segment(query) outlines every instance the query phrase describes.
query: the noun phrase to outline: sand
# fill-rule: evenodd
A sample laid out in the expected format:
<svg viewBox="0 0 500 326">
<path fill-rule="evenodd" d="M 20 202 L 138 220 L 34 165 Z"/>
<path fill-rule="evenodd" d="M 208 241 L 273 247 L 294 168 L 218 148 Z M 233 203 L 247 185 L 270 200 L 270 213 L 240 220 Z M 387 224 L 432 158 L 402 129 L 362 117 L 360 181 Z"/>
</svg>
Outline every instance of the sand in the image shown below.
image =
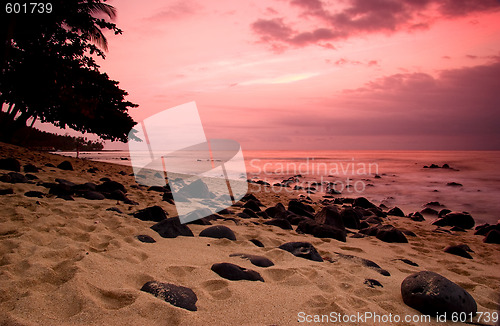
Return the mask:
<svg viewBox="0 0 500 326">
<path fill-rule="evenodd" d="M 208 226 L 190 225 L 195 237 L 162 238 L 150 228 L 154 223 L 139 220 L 128 214 L 153 205 L 159 205 L 172 216 L 176 215 L 174 206 L 163 201 L 159 193 L 132 188 L 136 183 L 129 167 L 51 155 L 0 143 L 0 157 L 14 157 L 23 164 L 32 163 L 44 170 L 34 174 L 43 182 L 54 182 L 54 178 L 62 178 L 76 183 L 93 182 L 98 184 L 103 176 L 122 183 L 128 190 L 127 196 L 140 205 L 129 205 L 109 199 L 93 201 L 77 197 L 73 202 L 49 196 L 42 198 L 28 198 L 23 193 L 33 190 L 49 193 L 47 188 L 33 184 L 0 182 L 0 189 L 13 188 L 14 194 L 0 196 L 0 325 L 277 325 L 314 324 L 298 322 L 300 316 L 332 313 L 351 314 L 370 312 L 382 315 L 422 315 L 403 303 L 400 289 L 402 280 L 412 273 L 424 270 L 437 272 L 463 287 L 475 298 L 480 312 L 494 313 L 499 307 L 500 272 L 500 245 L 482 243 L 483 237 L 473 235 L 473 231 L 445 233 L 437 233 L 429 220 L 419 223 L 400 217 L 389 216 L 386 223 L 415 232 L 418 237 L 408 237 L 409 243 L 388 244 L 375 238 L 348 238 L 346 243 L 331 239 L 321 239 L 272 226 L 255 224 L 264 220 L 242 219 L 212 222 L 230 227 L 236 234 L 237 241 L 197 237 Z M 174 306 L 140 290 L 143 284 L 152 280 L 190 287 L 198 295 L 197 311 L 190 311 Z M 233 263 L 259 272 L 266 282 L 232 281 L 223 278 L 211 271 L 212 263 Z M 317 248 L 321 256 L 332 261 L 316 262 L 296 257 L 276 247 L 288 241 L 308 241 Z M 257 185 L 250 184 L 250 191 L 268 207 L 280 202 L 286 205 L 291 198 L 297 198 L 300 192 L 275 194 L 264 191 Z M 374 261 L 392 274 L 385 276 L 352 260 L 340 258 L 335 252 L 353 255 Z M 449 245 L 465 243 L 474 251 L 472 260 L 444 253 L 443 249 Z M 261 268 L 240 257 L 230 257 L 234 252 L 265 256 L 274 262 L 274 266 Z M 56 165 L 64 160 L 71 161 L 75 171 L 66 171 L 43 165 L 50 163 Z M 142 243 L 135 238 L 139 233 L 154 237 L 156 243 Z M 371 321 L 351 323 L 315 323 L 332 325 L 383 324 Z M 384 286 L 371 288 L 364 283 L 366 279 L 376 279 Z M 397 259 L 407 258 L 420 265 L 416 268 Z M 251 243 L 248 239 L 259 239 L 266 247 L 260 248 Z M 321 194 L 313 196 L 317 211 Z M 399 325 L 420 325 L 420 322 L 400 322 Z M 107 211 L 110 207 L 118 207 L 123 213 Z M 95 174 L 86 172 L 91 166 L 99 169 Z M 432 320 L 430 324 L 449 325 Z M 240 212 L 242 208 L 234 207 L 233 212 Z"/>
</svg>

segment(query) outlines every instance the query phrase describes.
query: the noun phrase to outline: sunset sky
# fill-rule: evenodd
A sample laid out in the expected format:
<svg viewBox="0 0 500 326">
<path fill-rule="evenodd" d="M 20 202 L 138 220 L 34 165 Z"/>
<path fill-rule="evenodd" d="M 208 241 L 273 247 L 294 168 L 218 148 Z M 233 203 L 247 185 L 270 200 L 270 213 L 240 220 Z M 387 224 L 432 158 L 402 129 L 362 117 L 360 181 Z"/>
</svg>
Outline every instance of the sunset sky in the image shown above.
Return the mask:
<svg viewBox="0 0 500 326">
<path fill-rule="evenodd" d="M 116 23 L 124 32 L 122 36 L 108 35 L 109 49 L 106 60 L 100 62 L 102 70 L 129 92 L 128 100 L 141 105 L 129 113 L 137 121 L 167 108 L 195 100 L 208 138 L 229 138 L 239 141 L 245 149 L 500 149 L 500 0 L 262 0 L 249 1 L 151 0 L 110 0 L 110 4 L 116 7 L 118 15 Z"/>
</svg>

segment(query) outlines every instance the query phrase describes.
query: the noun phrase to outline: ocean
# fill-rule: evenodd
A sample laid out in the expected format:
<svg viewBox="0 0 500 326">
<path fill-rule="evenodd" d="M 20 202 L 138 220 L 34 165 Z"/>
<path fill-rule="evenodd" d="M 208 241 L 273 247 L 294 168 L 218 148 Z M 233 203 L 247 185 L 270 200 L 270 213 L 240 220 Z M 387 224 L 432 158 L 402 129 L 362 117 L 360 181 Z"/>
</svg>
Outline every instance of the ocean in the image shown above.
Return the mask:
<svg viewBox="0 0 500 326">
<path fill-rule="evenodd" d="M 466 211 L 472 214 L 477 223 L 496 223 L 500 215 L 500 151 L 243 151 L 247 170 L 247 178 L 256 181 L 260 180 L 273 184 L 287 180 L 292 189 L 296 186 L 305 188 L 310 187 L 317 193 L 322 193 L 333 189 L 339 193 L 338 197 L 365 197 L 377 204 L 383 204 L 389 207 L 399 206 L 406 213 L 423 210 L 425 203 L 438 202 L 443 206 L 431 208 L 438 210 L 445 207 L 455 211 Z M 109 162 L 126 165 L 131 165 L 128 151 L 103 151 L 101 152 L 80 152 L 78 156 L 91 160 Z M 58 152 L 57 154 L 75 156 L 75 152 Z M 440 168 L 423 168 L 434 164 Z M 445 163 L 451 168 L 441 168 Z M 282 188 L 283 192 L 291 188 Z M 142 153 L 145 157 L 150 154 Z"/>
</svg>

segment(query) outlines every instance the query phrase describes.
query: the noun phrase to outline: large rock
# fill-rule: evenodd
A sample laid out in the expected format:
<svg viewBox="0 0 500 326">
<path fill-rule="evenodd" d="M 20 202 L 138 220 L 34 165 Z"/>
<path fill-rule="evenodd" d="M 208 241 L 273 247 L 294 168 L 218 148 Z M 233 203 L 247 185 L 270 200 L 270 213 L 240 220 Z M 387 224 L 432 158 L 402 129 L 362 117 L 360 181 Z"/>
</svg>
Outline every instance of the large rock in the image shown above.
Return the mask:
<svg viewBox="0 0 500 326">
<path fill-rule="evenodd" d="M 281 249 L 287 251 L 291 253 L 295 256 L 315 261 L 322 262 L 323 260 L 313 245 L 307 242 L 288 242 L 278 247 Z"/>
<path fill-rule="evenodd" d="M 364 197 L 359 197 L 355 199 L 353 203 L 353 206 L 357 207 L 361 207 L 367 209 L 376 207 L 376 205 L 372 203 Z"/>
<path fill-rule="evenodd" d="M 391 225 L 384 225 L 378 227 L 378 232 L 377 230 L 376 236 L 379 240 L 390 243 L 407 243 L 408 241 L 404 234 L 399 230 Z"/>
<path fill-rule="evenodd" d="M 230 254 L 230 257 L 240 257 L 244 259 L 248 259 L 253 265 L 255 265 L 259 267 L 269 267 L 275 265 L 272 261 L 265 257 L 256 255 L 246 254 L 240 253 L 236 253 L 234 254 Z"/>
<path fill-rule="evenodd" d="M 360 227 L 360 219 L 364 216 L 356 210 L 350 207 L 345 207 L 340 211 L 340 215 L 344 224 L 345 228 L 359 229 Z"/>
<path fill-rule="evenodd" d="M 485 243 L 487 243 L 500 244 L 500 231 L 496 230 L 498 229 L 492 229 L 494 230 L 490 230 L 486 235 L 483 241 Z"/>
<path fill-rule="evenodd" d="M 219 238 L 217 239 L 225 238 L 231 240 L 236 240 L 236 237 L 233 231 L 229 228 L 225 226 L 221 225 L 215 225 L 217 226 L 212 226 L 207 228 L 200 232 L 199 236 L 202 237 Z"/>
<path fill-rule="evenodd" d="M 300 233 L 310 234 L 316 237 L 321 238 L 331 238 L 335 239 L 339 241 L 346 242 L 346 230 L 337 228 L 333 226 L 324 224 L 320 224 L 314 221 L 315 220 L 305 219 L 299 223 L 296 229 L 297 232 Z"/>
<path fill-rule="evenodd" d="M 267 208 L 265 211 L 269 217 L 274 218 L 279 218 L 285 216 L 286 216 L 286 209 L 283 204 L 279 203 L 278 202 L 275 206 Z"/>
<path fill-rule="evenodd" d="M 8 183 L 30 183 L 29 179 L 24 175 L 20 173 L 16 172 L 10 172 L 7 174 L 5 174 L 0 177 L 0 181 Z"/>
<path fill-rule="evenodd" d="M 162 207 L 158 206 L 153 206 L 145 208 L 134 213 L 133 212 L 133 216 L 143 221 L 150 221 L 159 222 L 166 219 L 167 218 L 167 214 L 163 209 Z"/>
<path fill-rule="evenodd" d="M 149 281 L 142 286 L 141 291 L 148 292 L 161 299 L 175 306 L 192 311 L 196 311 L 197 309 L 196 305 L 197 297 L 195 293 L 189 288 L 168 283 L 163 283 L 155 281 Z"/>
<path fill-rule="evenodd" d="M 128 192 L 127 191 L 124 185 L 118 182 L 114 181 L 106 181 L 101 184 L 96 186 L 96 190 L 105 193 L 110 193 L 116 190 L 119 190 L 123 192 L 124 193 Z"/>
<path fill-rule="evenodd" d="M 474 259 L 473 258 L 462 245 L 456 245 L 454 246 L 449 246 L 444 249 L 444 252 L 455 255 L 470 259 Z"/>
<path fill-rule="evenodd" d="M 292 226 L 289 221 L 283 218 L 274 218 L 272 219 L 267 221 L 262 224 L 269 225 L 271 225 L 276 226 L 282 229 L 287 230 L 291 230 L 293 229 Z"/>
<path fill-rule="evenodd" d="M 180 223 L 179 217 L 174 217 L 165 219 L 151 226 L 151 228 L 158 233 L 161 237 L 166 238 L 174 238 L 178 236 L 194 236 L 192 232 L 187 225 Z"/>
<path fill-rule="evenodd" d="M 395 207 L 390 210 L 389 210 L 387 214 L 390 215 L 394 216 L 403 217 L 406 215 L 404 213 L 399 207 Z"/>
<path fill-rule="evenodd" d="M 21 171 L 21 167 L 20 163 L 17 159 L 11 158 L 3 158 L 5 159 L 0 159 L 0 169 L 8 170 L 12 171 L 19 172 Z"/>
<path fill-rule="evenodd" d="M 248 209 L 254 212 L 256 212 L 261 211 L 260 204 L 259 206 L 259 201 L 250 199 L 243 205 L 243 209 L 244 208 Z"/>
<path fill-rule="evenodd" d="M 74 171 L 72 170 L 74 170 L 71 162 L 67 161 L 65 161 L 61 162 L 58 166 L 57 164 L 57 168 L 64 170 Z"/>
<path fill-rule="evenodd" d="M 235 281 L 238 280 L 260 281 L 265 282 L 261 275 L 257 272 L 253 270 L 249 270 L 234 264 L 228 263 L 217 263 L 212 265 L 211 270 L 218 274 L 220 276 L 227 279 Z"/>
<path fill-rule="evenodd" d="M 474 227 L 475 223 L 474 219 L 469 213 L 463 212 L 450 212 L 445 215 L 441 218 L 432 223 L 433 225 L 442 226 L 457 226 L 466 229 L 470 229 Z"/>
<path fill-rule="evenodd" d="M 428 271 L 421 271 L 405 278 L 401 285 L 401 292 L 404 303 L 424 314 L 433 315 L 446 313 L 449 319 L 452 313 L 459 313 L 463 312 L 467 314 L 471 313 L 475 315 L 477 311 L 477 305 L 474 299 L 468 292 L 458 285 L 444 277 L 434 272 Z"/>
<path fill-rule="evenodd" d="M 334 227 L 345 232 L 345 228 L 342 217 L 341 216 L 336 206 L 332 205 L 324 207 L 323 207 L 321 211 L 317 213 L 314 217 L 314 219 L 317 223 L 329 225 Z"/>
<path fill-rule="evenodd" d="M 85 199 L 92 200 L 104 200 L 105 198 L 105 197 L 102 193 L 95 191 L 86 191 L 83 196 Z"/>
<path fill-rule="evenodd" d="M 288 210 L 298 215 L 313 218 L 314 210 L 311 206 L 303 203 L 295 199 L 294 199 L 289 202 L 288 206 Z"/>
<path fill-rule="evenodd" d="M 0 195 L 3 195 L 14 194 L 14 190 L 11 188 L 3 188 L 5 189 L 0 189 Z"/>
</svg>

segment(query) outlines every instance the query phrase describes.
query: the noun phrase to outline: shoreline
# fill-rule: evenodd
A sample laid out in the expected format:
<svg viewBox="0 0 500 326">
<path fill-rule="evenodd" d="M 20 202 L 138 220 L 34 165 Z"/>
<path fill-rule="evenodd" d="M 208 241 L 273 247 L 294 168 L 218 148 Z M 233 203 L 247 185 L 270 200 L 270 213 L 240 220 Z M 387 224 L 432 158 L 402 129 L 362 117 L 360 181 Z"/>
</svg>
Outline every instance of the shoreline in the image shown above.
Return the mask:
<svg viewBox="0 0 500 326">
<path fill-rule="evenodd" d="M 30 163 L 42 169 L 32 183 L 0 183 L 0 189 L 13 188 L 13 194 L 2 195 L 0 231 L 1 260 L 0 265 L 0 309 L 3 323 L 22 325 L 51 324 L 55 325 L 122 324 L 177 325 L 217 325 L 308 324 L 297 322 L 300 311 L 312 316 L 331 313 L 348 314 L 365 311 L 381 314 L 422 315 L 405 304 L 401 296 L 401 283 L 411 273 L 428 270 L 441 274 L 469 292 L 477 303 L 478 311 L 493 313 L 498 310 L 500 281 L 498 274 L 500 245 L 483 243 L 483 236 L 474 235 L 474 230 L 449 231 L 449 227 L 436 228 L 429 221 L 417 222 L 405 217 L 381 217 L 382 223 L 415 233 L 417 237 L 407 236 L 408 243 L 386 243 L 374 237 L 352 238 L 359 230 L 348 228 L 346 242 L 296 232 L 296 224 L 291 231 L 265 223 L 270 220 L 261 216 L 246 218 L 237 215 L 246 207 L 237 206 L 229 207 L 233 214 L 223 214 L 211 224 L 229 227 L 234 232 L 236 240 L 206 238 L 198 235 L 209 226 L 192 224 L 188 226 L 195 237 L 163 238 L 150 228 L 156 222 L 139 220 L 130 214 L 155 205 L 162 207 L 170 217 L 176 215 L 175 207 L 162 199 L 162 194 L 136 185 L 131 168 L 123 165 L 50 155 L 0 143 L 2 149 L 1 158 L 12 157 L 19 160 L 22 166 Z M 92 200 L 74 195 L 72 200 L 65 200 L 49 194 L 49 189 L 36 183 L 54 183 L 57 177 L 78 184 L 92 182 L 99 185 L 105 177 L 122 184 L 127 190 L 126 197 L 139 205 L 126 204 L 123 200 L 110 199 Z M 140 290 L 144 283 L 153 280 L 172 283 L 192 289 L 197 297 L 197 311 L 190 311 L 174 306 Z M 228 262 L 259 272 L 265 282 L 237 281 L 227 280 L 210 270 L 214 263 Z M 250 192 L 263 204 L 262 211 L 281 202 L 285 206 L 304 193 L 265 193 L 261 185 L 249 184 Z M 314 246 L 324 261 L 318 262 L 296 257 L 278 247 L 290 241 L 306 241 Z M 444 252 L 444 248 L 454 244 L 467 244 L 473 251 L 471 260 Z M 236 253 L 262 256 L 271 260 L 275 266 L 259 267 L 238 256 L 229 256 Z M 376 269 L 360 265 L 359 260 L 344 258 L 348 256 L 372 261 L 391 274 L 386 276 Z M 317 214 L 324 206 L 322 194 L 311 194 L 311 206 Z M 75 171 L 63 170 L 56 167 L 63 160 L 70 161 Z M 156 243 L 139 242 L 136 236 L 142 234 L 155 238 Z M 43 193 L 41 198 L 24 196 L 29 190 Z M 369 279 L 378 281 L 382 286 L 369 286 L 365 282 Z M 254 246 L 251 239 L 258 239 L 265 247 Z M 419 266 L 411 266 L 400 259 L 410 260 Z M 449 325 L 433 319 L 430 324 Z M 106 209 L 117 207 L 122 213 Z M 409 321 L 401 325 L 420 325 Z M 98 168 L 94 173 L 87 171 L 92 168 Z"/>
</svg>

